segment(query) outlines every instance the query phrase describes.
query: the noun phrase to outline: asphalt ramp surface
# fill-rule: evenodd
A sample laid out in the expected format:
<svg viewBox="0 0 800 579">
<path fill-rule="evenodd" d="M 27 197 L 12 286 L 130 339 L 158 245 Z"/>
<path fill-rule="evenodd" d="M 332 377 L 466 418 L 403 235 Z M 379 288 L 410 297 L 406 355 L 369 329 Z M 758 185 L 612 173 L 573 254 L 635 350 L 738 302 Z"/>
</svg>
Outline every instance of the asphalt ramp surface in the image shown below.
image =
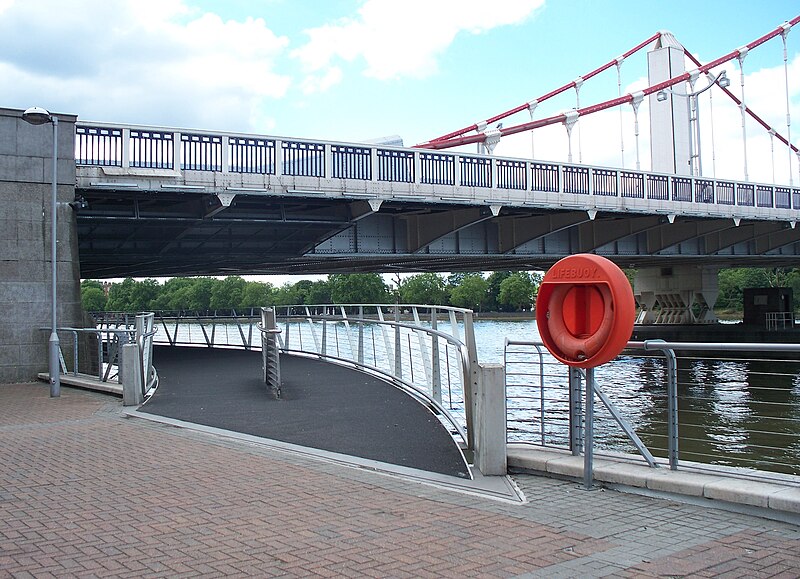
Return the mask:
<svg viewBox="0 0 800 579">
<path fill-rule="evenodd" d="M 260 351 L 156 346 L 153 354 L 160 381 L 157 391 L 141 408 L 142 412 L 304 446 L 462 478 L 469 478 L 468 469 L 462 454 L 451 435 L 434 414 L 420 402 L 387 382 L 359 371 L 316 359 L 281 354 L 282 392 L 279 400 L 270 397 L 262 380 Z"/>
</svg>

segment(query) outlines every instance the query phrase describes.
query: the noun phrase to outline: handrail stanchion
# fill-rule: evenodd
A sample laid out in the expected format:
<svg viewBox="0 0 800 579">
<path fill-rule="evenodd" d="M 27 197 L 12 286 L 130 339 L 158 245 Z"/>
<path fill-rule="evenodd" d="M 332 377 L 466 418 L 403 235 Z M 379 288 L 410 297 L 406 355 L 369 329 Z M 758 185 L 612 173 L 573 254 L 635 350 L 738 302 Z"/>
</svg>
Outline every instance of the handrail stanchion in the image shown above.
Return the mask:
<svg viewBox="0 0 800 579">
<path fill-rule="evenodd" d="M 586 410 L 585 415 L 584 458 L 584 485 L 586 490 L 592 490 L 593 470 L 593 444 L 594 430 L 593 426 L 594 420 L 594 367 L 585 368 L 585 406 Z"/>
<path fill-rule="evenodd" d="M 78 332 L 73 330 L 73 375 L 77 376 L 78 372 Z"/>
<path fill-rule="evenodd" d="M 327 311 L 324 311 L 322 319 L 322 335 L 320 355 L 324 356 L 327 355 Z"/>
<path fill-rule="evenodd" d="M 677 359 L 674 350 L 668 347 L 663 340 L 646 340 L 643 344 L 645 351 L 657 349 L 661 351 L 664 355 L 666 360 L 667 398 L 667 419 L 668 457 L 671 470 L 677 470 L 679 459 L 679 448 L 678 441 L 679 433 L 677 387 Z"/>
<path fill-rule="evenodd" d="M 363 305 L 358 306 L 358 351 L 357 358 L 360 365 L 364 365 L 364 312 Z"/>
<path fill-rule="evenodd" d="M 442 402 L 442 393 L 440 367 L 439 342 L 438 337 L 434 335 L 431 338 L 431 346 L 432 384 L 432 395 L 435 400 L 440 403 Z M 431 308 L 431 330 L 437 331 L 437 309 L 435 306 Z"/>
<path fill-rule="evenodd" d="M 583 450 L 582 425 L 582 398 L 581 385 L 582 375 L 580 371 L 576 368 L 569 367 L 568 373 L 569 379 L 569 406 L 570 418 L 569 437 L 570 449 L 573 456 L 579 456 Z"/>
<path fill-rule="evenodd" d="M 468 375 L 464 377 L 463 384 L 464 408 L 467 426 L 468 445 L 470 449 L 474 449 L 474 429 L 473 410 L 474 398 L 473 394 L 477 386 L 477 382 L 479 378 L 479 369 L 473 322 L 473 315 L 472 311 L 463 311 L 465 341 L 464 342 L 467 349 L 469 369 Z"/>
<path fill-rule="evenodd" d="M 399 305 L 395 304 L 394 308 L 395 336 L 394 345 L 395 347 L 394 356 L 395 376 L 402 379 L 402 360 L 401 329 L 399 325 L 400 319 L 400 314 Z"/>
<path fill-rule="evenodd" d="M 662 350 L 666 358 L 667 362 L 668 416 L 668 442 L 669 446 L 668 450 L 670 469 L 677 470 L 679 458 L 679 435 L 677 385 L 677 363 L 676 356 L 673 350 L 669 349 Z"/>
<path fill-rule="evenodd" d="M 98 365 L 97 367 L 98 379 L 102 381 L 103 373 L 103 355 L 104 343 L 103 334 L 100 330 L 96 335 L 98 346 L 98 357 L 97 361 Z M 110 339 L 109 341 L 109 350 L 110 348 Z"/>
</svg>

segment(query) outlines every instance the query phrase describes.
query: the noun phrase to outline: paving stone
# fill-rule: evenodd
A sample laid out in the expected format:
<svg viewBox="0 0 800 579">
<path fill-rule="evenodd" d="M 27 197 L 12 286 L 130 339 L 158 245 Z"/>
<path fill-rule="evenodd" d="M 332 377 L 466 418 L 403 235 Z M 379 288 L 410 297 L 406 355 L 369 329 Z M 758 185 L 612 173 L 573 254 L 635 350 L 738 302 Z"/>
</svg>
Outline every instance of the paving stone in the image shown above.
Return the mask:
<svg viewBox="0 0 800 579">
<path fill-rule="evenodd" d="M 17 577 L 40 576 L 180 577 L 184 576 L 499 577 L 650 576 L 679 574 L 757 576 L 763 572 L 791 577 L 800 567 L 800 530 L 797 526 L 693 505 L 608 490 L 586 491 L 578 483 L 528 475 L 514 476 L 529 502 L 522 505 L 461 493 L 223 437 L 123 417 L 120 400 L 63 386 L 61 399 L 50 399 L 48 385 L 0 385 L 0 570 L 0 574 Z"/>
</svg>

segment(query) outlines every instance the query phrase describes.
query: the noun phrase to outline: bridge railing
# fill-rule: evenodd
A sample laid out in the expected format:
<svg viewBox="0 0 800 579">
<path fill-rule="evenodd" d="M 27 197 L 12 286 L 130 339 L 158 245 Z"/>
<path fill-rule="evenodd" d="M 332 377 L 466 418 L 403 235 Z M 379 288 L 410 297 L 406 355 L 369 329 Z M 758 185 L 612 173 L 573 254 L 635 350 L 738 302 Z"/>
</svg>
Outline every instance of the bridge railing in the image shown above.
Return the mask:
<svg viewBox="0 0 800 579">
<path fill-rule="evenodd" d="M 594 453 L 638 453 L 637 443 L 645 445 L 644 454 L 660 465 L 701 470 L 704 463 L 757 469 L 765 479 L 780 477 L 779 473 L 800 475 L 800 418 L 794 410 L 800 386 L 800 344 L 730 344 L 666 343 L 645 348 L 645 342 L 632 342 L 616 360 L 595 369 L 595 391 L 602 404 L 595 404 L 593 427 Z M 578 455 L 583 448 L 584 392 L 586 381 L 579 376 L 570 379 L 570 368 L 551 357 L 542 343 L 510 340 L 505 348 L 508 441 L 569 450 Z M 621 426 L 626 423 L 636 435 L 632 439 Z M 746 358 L 730 356 L 736 350 L 746 352 Z M 659 353 L 664 347 L 666 356 Z"/>
<path fill-rule="evenodd" d="M 516 159 L 464 153 L 448 153 L 423 149 L 222 133 L 208 133 L 178 129 L 132 127 L 102 123 L 76 123 L 75 158 L 77 166 L 106 166 L 127 169 L 165 169 L 177 172 L 197 171 L 218 173 L 347 180 L 357 182 L 393 183 L 414 188 L 437 185 L 468 189 L 474 197 L 484 190 L 496 193 L 528 192 L 533 202 L 537 193 L 565 193 L 590 196 L 680 202 L 708 207 L 713 206 L 800 210 L 800 187 L 794 187 L 594 166 Z"/>
</svg>

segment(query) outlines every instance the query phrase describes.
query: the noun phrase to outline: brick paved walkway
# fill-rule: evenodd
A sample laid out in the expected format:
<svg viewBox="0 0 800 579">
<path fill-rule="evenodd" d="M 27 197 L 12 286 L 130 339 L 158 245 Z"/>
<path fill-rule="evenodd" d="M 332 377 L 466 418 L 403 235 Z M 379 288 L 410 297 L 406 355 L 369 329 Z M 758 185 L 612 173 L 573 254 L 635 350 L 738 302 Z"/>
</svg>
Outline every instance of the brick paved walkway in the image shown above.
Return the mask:
<svg viewBox="0 0 800 579">
<path fill-rule="evenodd" d="M 61 399 L 49 399 L 47 384 L 0 385 L 0 576 L 238 576 L 462 577 L 683 576 L 797 577 L 800 572 L 800 528 L 739 514 L 611 491 L 584 491 L 577 484 L 529 476 L 514 477 L 530 502 L 519 505 L 446 490 L 234 440 L 122 417 L 119 399 L 63 387 Z"/>
</svg>

